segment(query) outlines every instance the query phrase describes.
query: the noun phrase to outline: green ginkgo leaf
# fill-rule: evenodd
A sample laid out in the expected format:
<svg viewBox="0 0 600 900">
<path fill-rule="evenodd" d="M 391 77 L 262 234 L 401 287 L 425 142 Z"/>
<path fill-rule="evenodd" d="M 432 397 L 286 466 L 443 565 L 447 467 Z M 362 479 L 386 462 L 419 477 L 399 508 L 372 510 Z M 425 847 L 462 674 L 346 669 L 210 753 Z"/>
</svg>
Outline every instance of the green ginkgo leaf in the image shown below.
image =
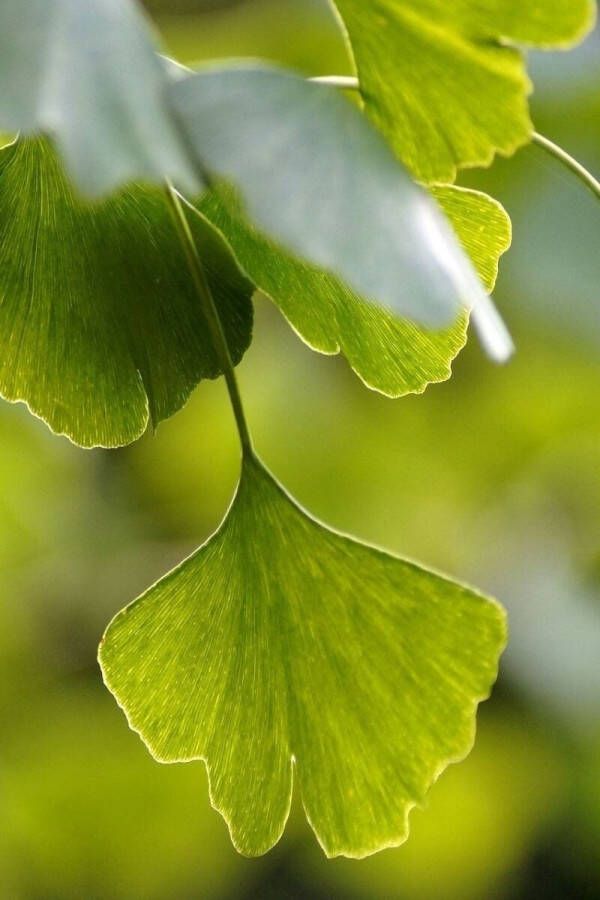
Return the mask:
<svg viewBox="0 0 600 900">
<path fill-rule="evenodd" d="M 163 194 L 157 189 L 133 188 L 97 205 L 87 205 L 74 195 L 49 144 L 44 139 L 26 139 L 0 151 L 0 394 L 10 401 L 23 401 L 53 429 L 83 446 L 116 446 L 131 442 L 143 433 L 149 422 L 156 424 L 179 409 L 200 379 L 216 377 L 221 373 Z M 195 238 L 217 302 L 234 360 L 238 362 L 251 341 L 253 287 L 240 272 L 219 235 L 209 224 L 198 219 L 193 222 Z"/>
<path fill-rule="evenodd" d="M 136 0 L 3 0 L 0 11 L 0 128 L 51 135 L 62 154 L 70 174 L 83 192 L 101 194 L 128 182 L 173 181 L 191 197 L 209 176 L 220 175 L 240 189 L 251 218 L 273 238 L 294 253 L 338 275 L 372 302 L 431 327 L 449 327 L 463 309 L 481 301 L 481 322 L 490 347 L 499 328 L 473 270 L 435 206 L 398 165 L 390 150 L 354 107 L 333 90 L 284 72 L 257 66 L 217 69 L 185 78 L 156 54 L 157 45 Z"/>
<path fill-rule="evenodd" d="M 449 763 L 463 758 L 473 745 L 477 703 L 489 696 L 505 640 L 505 616 L 501 607 L 462 585 L 325 528 L 301 510 L 253 457 L 246 457 L 237 495 L 223 524 L 210 541 L 111 621 L 98 653 L 106 683 L 155 757 L 162 762 L 206 761 L 212 802 L 227 820 L 235 846 L 247 856 L 267 852 L 281 836 L 289 813 L 294 779 L 309 821 L 327 854 L 360 857 L 407 838 L 409 812 Z"/>
<path fill-rule="evenodd" d="M 167 100 L 167 74 L 156 52 L 156 41 L 136 0 L 1 0 L 0 15 L 0 128 L 29 134 L 46 133 L 55 139 L 79 187 L 90 193 L 103 193 L 131 180 L 163 183 L 167 177 L 191 193 L 200 187 L 201 180 L 183 142 Z"/>
<path fill-rule="evenodd" d="M 192 148 L 213 176 L 236 186 L 249 219 L 268 236 L 298 256 L 342 277 L 352 288 L 374 304 L 430 327 L 446 327 L 454 322 L 462 309 L 480 302 L 483 309 L 489 301 L 468 258 L 445 219 L 425 191 L 415 184 L 359 110 L 331 87 L 312 83 L 283 70 L 250 64 L 211 67 L 188 77 L 172 79 L 171 95 Z"/>
<path fill-rule="evenodd" d="M 444 331 L 428 331 L 405 319 L 399 318 L 365 301 L 332 275 L 294 257 L 268 240 L 247 222 L 233 192 L 223 185 L 204 194 L 195 206 L 226 238 L 240 265 L 256 285 L 276 303 L 296 331 L 313 349 L 329 354 L 341 352 L 366 385 L 392 397 L 423 391 L 429 383 L 442 381 L 450 377 L 452 361 L 465 343 L 468 317 L 464 313 L 454 326 Z M 500 255 L 509 248 L 511 237 L 511 222 L 501 205 L 484 194 L 454 187 L 434 188 L 433 194 L 450 220 L 463 246 L 473 262 L 485 287 L 491 292 L 495 283 Z"/>
<path fill-rule="evenodd" d="M 563 48 L 578 42 L 594 24 L 595 0 L 408 0 L 331 0 L 343 18 L 368 114 L 415 176 L 426 183 L 454 181 L 458 167 L 490 164 L 495 153 L 510 154 L 531 139 L 532 129 L 527 100 L 530 88 L 523 55 L 515 46 L 522 45 L 544 48 Z"/>
</svg>

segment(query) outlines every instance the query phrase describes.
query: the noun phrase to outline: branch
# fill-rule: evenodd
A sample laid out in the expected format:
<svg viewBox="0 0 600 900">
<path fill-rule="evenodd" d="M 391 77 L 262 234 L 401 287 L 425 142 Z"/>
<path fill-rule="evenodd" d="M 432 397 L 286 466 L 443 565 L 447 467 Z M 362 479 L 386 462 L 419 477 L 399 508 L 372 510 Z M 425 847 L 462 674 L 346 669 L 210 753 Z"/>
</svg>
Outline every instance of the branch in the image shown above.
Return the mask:
<svg viewBox="0 0 600 900">
<path fill-rule="evenodd" d="M 540 147 L 547 153 L 555 158 L 573 174 L 592 192 L 596 199 L 600 199 L 600 183 L 586 168 L 563 149 L 546 137 L 534 131 L 532 139 L 533 143 Z"/>
</svg>

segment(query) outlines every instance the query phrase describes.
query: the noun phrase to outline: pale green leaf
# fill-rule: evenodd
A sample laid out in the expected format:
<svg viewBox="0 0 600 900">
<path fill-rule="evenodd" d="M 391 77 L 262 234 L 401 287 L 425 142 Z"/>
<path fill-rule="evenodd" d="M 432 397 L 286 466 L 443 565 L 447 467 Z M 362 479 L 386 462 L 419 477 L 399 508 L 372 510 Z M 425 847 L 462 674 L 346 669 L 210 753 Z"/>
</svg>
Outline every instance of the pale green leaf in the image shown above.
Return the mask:
<svg viewBox="0 0 600 900">
<path fill-rule="evenodd" d="M 292 326 L 313 349 L 330 354 L 341 352 L 366 385 L 392 397 L 423 391 L 429 383 L 442 381 L 450 376 L 452 361 L 466 341 L 467 316 L 463 315 L 452 328 L 439 332 L 428 331 L 405 319 L 399 318 L 366 302 L 335 277 L 294 257 L 271 242 L 249 225 L 236 202 L 234 193 L 224 185 L 204 194 L 195 207 L 225 235 L 239 263 L 254 283 L 277 304 Z M 447 215 L 487 289 L 491 291 L 495 283 L 499 256 L 508 248 L 510 241 L 510 220 L 501 206 L 495 201 L 483 194 L 453 187 L 435 189 L 433 193 Z"/>
<path fill-rule="evenodd" d="M 497 277 L 500 257 L 509 249 L 512 239 L 512 226 L 511 221 L 504 207 L 496 200 L 481 192 L 449 185 L 431 187 L 430 192 L 440 205 L 474 264 L 482 282 L 489 292 L 494 289 Z"/>
<path fill-rule="evenodd" d="M 99 656 L 105 681 L 155 757 L 164 762 L 204 760 L 208 769 L 212 802 L 227 820 L 235 846 L 246 855 L 263 854 L 279 839 L 289 813 L 294 779 L 309 821 L 327 855 L 363 856 L 407 838 L 409 809 L 422 802 L 430 786 L 449 763 L 464 758 L 473 744 L 476 705 L 489 695 L 505 639 L 505 615 L 497 604 L 443 577 L 326 529 L 303 512 L 253 458 L 246 458 L 237 496 L 221 528 L 203 547 L 112 620 L 101 645 Z"/>
<path fill-rule="evenodd" d="M 134 440 L 143 433 L 149 421 L 155 424 L 180 408 L 200 379 L 221 374 L 163 194 L 159 189 L 134 188 L 96 205 L 88 205 L 75 197 L 49 144 L 42 139 L 26 139 L 0 151 L 0 392 L 7 400 L 24 402 L 54 430 L 85 446 L 117 446 Z M 195 236 L 220 312 L 235 362 L 249 345 L 252 325 L 251 285 L 239 271 L 219 235 L 204 221 L 193 222 Z"/>
<path fill-rule="evenodd" d="M 80 188 L 89 193 L 102 193 L 130 180 L 163 182 L 167 176 L 189 192 L 199 188 L 201 181 L 176 125 L 167 101 L 167 75 L 156 53 L 156 43 L 137 2 L 130 0 L 1 0 L 0 11 L 0 129 L 28 134 L 42 132 L 54 136 Z"/>
<path fill-rule="evenodd" d="M 595 0 L 410 0 L 332 0 L 344 20 L 367 112 L 411 171 L 426 183 L 454 181 L 457 167 L 489 164 L 495 153 L 510 154 L 531 139 L 532 129 L 527 100 L 530 88 L 523 55 L 514 45 L 554 48 L 568 47 L 582 38 L 594 23 Z"/>
<path fill-rule="evenodd" d="M 311 82 L 279 69 L 243 64 L 233 68 L 216 67 L 173 81 L 171 93 L 192 147 L 211 173 L 233 185 L 240 191 L 249 219 L 268 235 L 296 255 L 339 275 L 362 296 L 394 313 L 434 328 L 452 324 L 461 309 L 486 298 L 474 271 L 451 229 L 429 196 L 413 182 L 359 110 L 332 88 Z"/>
</svg>

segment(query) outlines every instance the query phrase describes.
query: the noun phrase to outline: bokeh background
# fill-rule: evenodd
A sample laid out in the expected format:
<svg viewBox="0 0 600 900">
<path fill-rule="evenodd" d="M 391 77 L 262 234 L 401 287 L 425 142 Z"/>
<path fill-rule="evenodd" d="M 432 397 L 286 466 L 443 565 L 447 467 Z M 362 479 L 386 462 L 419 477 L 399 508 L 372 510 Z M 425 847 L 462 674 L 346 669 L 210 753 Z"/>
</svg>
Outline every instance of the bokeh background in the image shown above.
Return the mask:
<svg viewBox="0 0 600 900">
<path fill-rule="evenodd" d="M 267 463 L 304 505 L 330 524 L 471 581 L 500 597 L 509 609 L 513 636 L 493 699 L 481 708 L 477 746 L 467 761 L 448 770 L 431 792 L 427 810 L 413 812 L 409 843 L 363 862 L 326 862 L 297 810 L 281 844 L 266 858 L 251 861 L 235 855 L 220 817 L 209 807 L 203 765 L 161 766 L 153 762 L 103 687 L 95 658 L 97 644 L 109 617 L 206 537 L 221 519 L 237 479 L 238 449 L 223 385 L 202 384 L 184 410 L 129 450 L 83 452 L 51 434 L 21 407 L 0 406 L 0 899 L 5 900 L 231 900 L 311 898 L 406 900 L 580 900 L 600 898 L 600 208 L 582 186 L 539 150 L 531 148 L 463 181 L 487 189 L 505 203 L 514 220 L 515 246 L 504 260 L 496 296 L 518 343 L 518 355 L 507 368 L 494 368 L 473 343 L 456 362 L 454 379 L 418 397 L 392 402 L 364 389 L 341 360 L 316 355 L 303 345 L 266 299 L 257 298 L 255 340 L 239 372 L 257 447 Z M 345 73 L 349 65 L 339 32 L 324 0 L 245 0 L 238 3 L 148 0 L 170 52 L 187 61 L 231 55 L 267 57 L 311 74 Z M 600 36 L 598 32 L 574 53 L 531 56 L 537 90 L 532 102 L 537 128 L 563 144 L 596 172 L 600 171 Z"/>
</svg>

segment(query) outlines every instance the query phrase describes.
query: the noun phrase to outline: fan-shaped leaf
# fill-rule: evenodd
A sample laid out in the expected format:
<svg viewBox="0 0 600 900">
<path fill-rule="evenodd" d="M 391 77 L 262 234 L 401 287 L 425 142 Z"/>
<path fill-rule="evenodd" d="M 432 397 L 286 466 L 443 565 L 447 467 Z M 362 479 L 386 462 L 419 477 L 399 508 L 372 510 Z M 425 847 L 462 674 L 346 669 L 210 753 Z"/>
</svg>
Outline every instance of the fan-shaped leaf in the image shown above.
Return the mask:
<svg viewBox="0 0 600 900">
<path fill-rule="evenodd" d="M 509 154 L 531 139 L 532 130 L 527 101 L 530 87 L 522 54 L 513 48 L 516 43 L 546 48 L 569 46 L 581 39 L 593 24 L 595 5 L 592 0 L 425 0 L 333 0 L 346 27 L 368 114 L 406 165 L 422 182 L 453 182 L 457 167 L 489 164 L 496 152 Z"/>
<path fill-rule="evenodd" d="M 228 821 L 235 846 L 248 856 L 266 852 L 280 837 L 290 810 L 293 770 L 308 818 L 327 855 L 362 856 L 406 839 L 408 814 L 448 763 L 464 757 L 472 747 L 476 704 L 489 695 L 505 639 L 505 620 L 501 607 L 470 590 L 424 569 L 326 529 L 302 512 L 253 458 L 245 461 L 239 491 L 224 523 L 208 543 L 114 619 L 101 643 L 100 659 L 106 683 L 154 755 L 163 762 L 206 760 L 213 803 Z"/>
<path fill-rule="evenodd" d="M 467 315 L 463 314 L 454 326 L 442 332 L 428 331 L 405 319 L 398 318 L 366 302 L 335 277 L 296 258 L 271 242 L 250 226 L 236 202 L 234 192 L 222 185 L 203 195 L 195 206 L 226 238 L 239 263 L 256 285 L 276 303 L 294 328 L 311 347 L 323 353 L 342 353 L 354 370 L 368 386 L 392 397 L 423 391 L 429 383 L 441 381 L 449 377 L 451 363 L 464 344 L 466 337 Z M 454 187 L 433 189 L 433 194 L 447 215 L 487 289 L 492 290 L 496 279 L 499 256 L 509 247 L 511 233 L 510 220 L 501 205 L 484 194 Z"/>
<path fill-rule="evenodd" d="M 134 188 L 92 207 L 75 197 L 50 146 L 43 140 L 22 140 L 0 152 L 0 394 L 12 401 L 22 400 L 56 432 L 63 433 L 82 446 L 114 446 L 133 441 L 143 433 L 149 420 L 155 424 L 180 408 L 200 379 L 221 374 L 163 195 L 158 189 Z M 252 323 L 251 284 L 241 275 L 220 236 L 204 221 L 193 222 L 195 235 L 221 314 L 234 359 L 238 362 L 250 341 Z"/>
</svg>

